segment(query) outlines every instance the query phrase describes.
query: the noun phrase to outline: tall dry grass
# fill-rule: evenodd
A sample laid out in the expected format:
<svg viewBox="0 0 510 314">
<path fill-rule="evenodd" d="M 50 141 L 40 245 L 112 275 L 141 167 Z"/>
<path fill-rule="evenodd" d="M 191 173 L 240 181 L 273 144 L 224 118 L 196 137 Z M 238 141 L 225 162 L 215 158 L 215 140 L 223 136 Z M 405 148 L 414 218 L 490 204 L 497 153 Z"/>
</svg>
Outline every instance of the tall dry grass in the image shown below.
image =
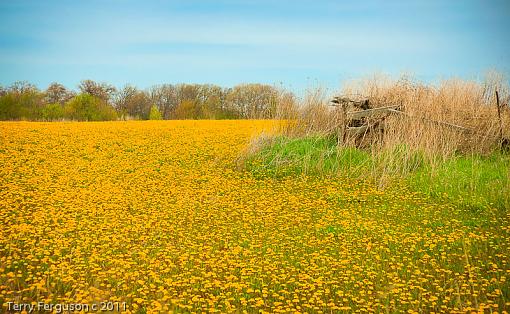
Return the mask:
<svg viewBox="0 0 510 314">
<path fill-rule="evenodd" d="M 499 92 L 502 107 L 503 136 L 510 139 L 510 126 L 509 87 L 500 74 L 491 71 L 482 82 L 464 80 L 455 78 L 442 81 L 435 85 L 426 85 L 407 76 L 402 76 L 397 79 L 382 75 L 376 75 L 366 78 L 349 82 L 343 86 L 339 94 L 352 98 L 368 98 L 372 107 L 381 107 L 389 105 L 400 105 L 405 115 L 391 115 L 384 119 L 384 133 L 377 137 L 367 133 L 361 146 L 379 151 L 404 144 L 411 150 L 417 150 L 430 155 L 447 157 L 454 153 L 488 153 L 498 147 L 499 139 L 499 123 L 496 103 L 495 90 Z M 337 126 L 342 124 L 343 114 L 329 102 L 331 98 L 322 87 L 308 90 L 298 109 L 280 111 L 276 118 L 285 121 L 279 125 L 279 132 L 285 135 L 294 137 L 315 134 L 331 134 L 339 131 Z M 461 126 L 472 130 L 466 132 L 454 127 L 450 127 L 446 123 Z M 353 142 L 346 142 L 345 145 L 353 145 Z"/>
<path fill-rule="evenodd" d="M 339 148 L 355 146 L 369 152 L 372 157 L 371 175 L 382 183 L 396 174 L 405 174 L 419 167 L 425 162 L 432 167 L 455 155 L 489 154 L 500 148 L 499 127 L 495 91 L 499 92 L 502 107 L 503 136 L 510 139 L 510 89 L 503 76 L 495 72 L 487 73 L 484 81 L 472 81 L 455 78 L 444 80 L 436 84 L 425 84 L 405 75 L 395 79 L 384 75 L 375 75 L 346 83 L 337 94 L 346 96 L 352 99 L 369 99 L 372 108 L 382 107 L 390 105 L 401 105 L 400 109 L 404 114 L 387 116 L 383 121 L 375 118 L 368 119 L 368 123 L 381 122 L 381 131 L 367 133 L 361 138 L 348 138 L 344 141 L 338 140 Z M 333 136 L 340 138 L 342 131 L 340 126 L 345 124 L 345 113 L 332 105 L 330 101 L 333 95 L 328 94 L 324 88 L 310 88 L 297 107 L 288 103 L 280 107 L 276 118 L 279 122 L 275 131 L 253 140 L 247 154 L 253 154 L 273 141 L 275 135 L 290 138 Z M 457 125 L 470 129 L 465 131 L 447 124 Z"/>
</svg>

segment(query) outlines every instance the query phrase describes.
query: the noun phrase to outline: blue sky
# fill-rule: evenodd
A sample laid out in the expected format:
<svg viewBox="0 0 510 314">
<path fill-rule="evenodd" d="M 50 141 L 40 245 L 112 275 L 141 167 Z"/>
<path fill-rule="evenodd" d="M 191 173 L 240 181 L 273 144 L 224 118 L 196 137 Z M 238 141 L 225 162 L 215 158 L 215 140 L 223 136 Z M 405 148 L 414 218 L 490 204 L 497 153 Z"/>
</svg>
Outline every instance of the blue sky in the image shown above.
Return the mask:
<svg viewBox="0 0 510 314">
<path fill-rule="evenodd" d="M 277 84 L 296 90 L 319 84 L 335 90 L 343 81 L 379 72 L 397 75 L 403 72 L 412 74 L 421 80 L 430 81 L 455 76 L 476 80 L 487 70 L 498 69 L 508 75 L 510 71 L 510 1 L 324 1 L 271 1 L 267 0 L 251 1 L 168 1 L 96 0 L 80 1 L 48 0 L 42 1 L 0 0 L 0 84 L 6 86 L 17 80 L 27 80 L 44 89 L 54 80 L 74 89 L 82 78 L 111 83 L 119 87 L 129 82 L 142 88 L 161 83 L 210 83 L 226 86 L 250 82 Z"/>
</svg>

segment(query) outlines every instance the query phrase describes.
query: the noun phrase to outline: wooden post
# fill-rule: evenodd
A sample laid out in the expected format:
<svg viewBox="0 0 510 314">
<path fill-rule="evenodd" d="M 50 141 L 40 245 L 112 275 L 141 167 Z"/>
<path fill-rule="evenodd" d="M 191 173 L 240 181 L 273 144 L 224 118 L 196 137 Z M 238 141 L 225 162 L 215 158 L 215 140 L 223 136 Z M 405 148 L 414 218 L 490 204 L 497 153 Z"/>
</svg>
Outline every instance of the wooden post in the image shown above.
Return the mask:
<svg viewBox="0 0 510 314">
<path fill-rule="evenodd" d="M 496 101 L 498 113 L 499 125 L 500 147 L 501 146 L 503 145 L 503 128 L 501 115 L 501 111 L 499 98 L 499 94 L 497 90 L 496 91 Z"/>
<path fill-rule="evenodd" d="M 347 115 L 347 106 L 346 104 L 342 104 L 342 145 L 345 145 L 347 141 L 347 130 L 349 121 Z"/>
</svg>

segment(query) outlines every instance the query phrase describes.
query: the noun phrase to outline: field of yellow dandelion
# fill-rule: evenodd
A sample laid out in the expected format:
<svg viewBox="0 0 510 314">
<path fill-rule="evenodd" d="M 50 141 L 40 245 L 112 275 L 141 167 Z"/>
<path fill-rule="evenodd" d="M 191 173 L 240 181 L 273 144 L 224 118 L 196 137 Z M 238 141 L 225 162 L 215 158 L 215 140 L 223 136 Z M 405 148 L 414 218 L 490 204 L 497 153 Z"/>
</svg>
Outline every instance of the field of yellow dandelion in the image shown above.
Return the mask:
<svg viewBox="0 0 510 314">
<path fill-rule="evenodd" d="M 235 160 L 252 135 L 268 126 L 270 121 L 179 121 L 133 122 L 94 123 L 0 123 L 0 312 L 13 311 L 13 304 L 99 304 L 109 302 L 128 312 L 309 312 L 316 313 L 368 311 L 384 312 L 505 312 L 510 306 L 510 213 L 494 210 L 475 212 L 430 200 L 401 186 L 381 191 L 366 183 L 352 180 L 304 177 L 268 178 L 237 170 Z"/>
</svg>

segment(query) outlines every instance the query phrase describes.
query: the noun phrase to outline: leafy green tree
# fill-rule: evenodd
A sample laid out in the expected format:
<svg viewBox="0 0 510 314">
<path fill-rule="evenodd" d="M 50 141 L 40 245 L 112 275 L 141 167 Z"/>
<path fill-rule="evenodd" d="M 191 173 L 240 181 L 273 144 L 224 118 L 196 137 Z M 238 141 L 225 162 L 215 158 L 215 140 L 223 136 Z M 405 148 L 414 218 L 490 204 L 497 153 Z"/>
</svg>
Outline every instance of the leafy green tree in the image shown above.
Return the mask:
<svg viewBox="0 0 510 314">
<path fill-rule="evenodd" d="M 113 107 L 109 105 L 101 99 L 92 95 L 88 94 L 79 94 L 73 98 L 65 105 L 64 109 L 65 117 L 72 120 L 85 121 L 96 121 L 113 120 L 117 119 L 117 114 Z"/>
<path fill-rule="evenodd" d="M 160 120 L 162 119 L 162 115 L 157 106 L 155 105 L 154 104 L 151 108 L 149 116 L 149 120 Z"/>
<path fill-rule="evenodd" d="M 43 94 L 33 85 L 26 82 L 16 82 L 2 92 L 3 94 L 0 98 L 0 120 L 21 120 L 25 119 L 30 120 L 35 120 L 40 119 L 40 112 L 43 106 Z"/>
<path fill-rule="evenodd" d="M 13 94 L 9 93 L 6 93 L 6 94 L 0 97 L 0 119 L 3 120 L 7 120 L 18 119 L 20 116 L 21 107 L 19 103 Z"/>
<path fill-rule="evenodd" d="M 61 104 L 57 103 L 52 103 L 54 104 L 49 104 L 45 105 L 41 111 L 41 118 L 46 121 L 55 121 L 64 119 L 64 108 Z"/>
</svg>

